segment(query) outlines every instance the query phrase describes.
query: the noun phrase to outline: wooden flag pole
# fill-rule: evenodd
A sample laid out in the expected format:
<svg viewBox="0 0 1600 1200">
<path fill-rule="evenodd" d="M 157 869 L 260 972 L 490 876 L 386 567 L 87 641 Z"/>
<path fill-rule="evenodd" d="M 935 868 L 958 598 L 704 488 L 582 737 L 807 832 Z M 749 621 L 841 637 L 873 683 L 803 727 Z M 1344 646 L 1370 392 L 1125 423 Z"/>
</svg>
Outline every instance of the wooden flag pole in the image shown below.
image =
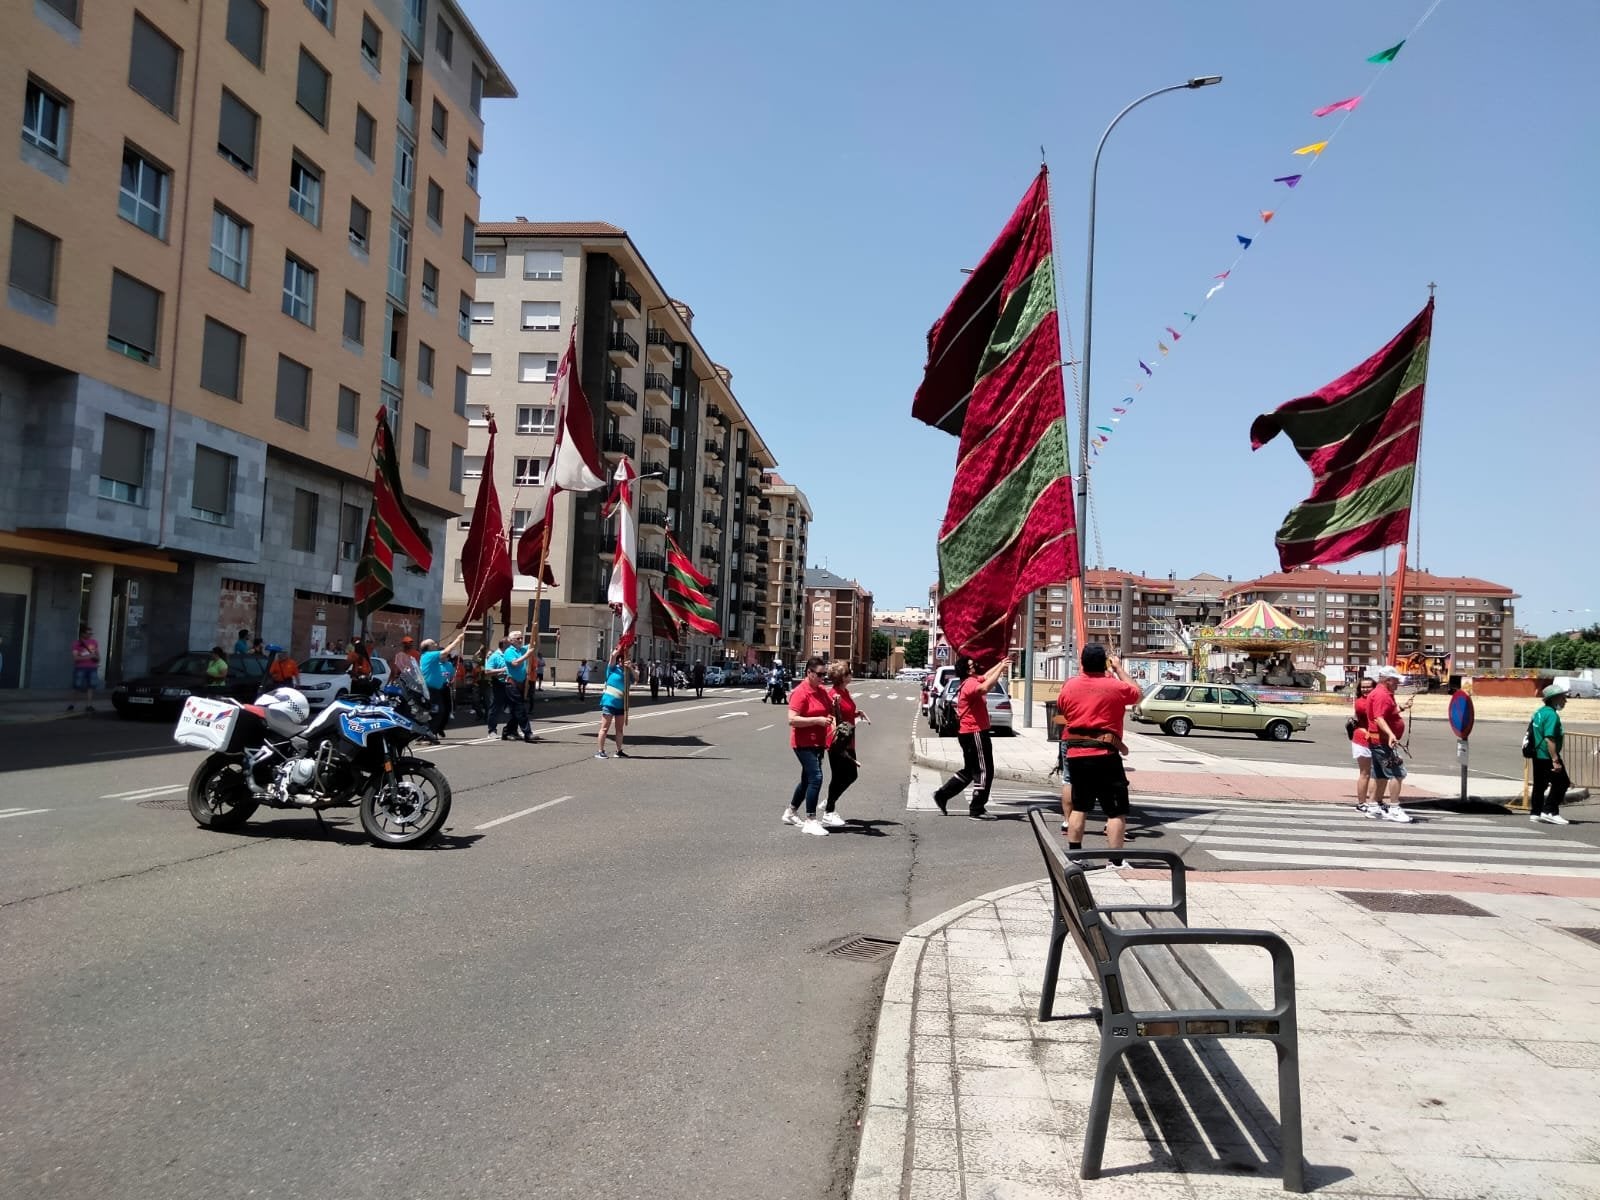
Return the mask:
<svg viewBox="0 0 1600 1200">
<path fill-rule="evenodd" d="M 1407 542 L 1400 542 L 1399 552 L 1392 598 L 1388 635 L 1386 664 L 1396 665 L 1398 661 L 1398 633 L 1402 618 L 1402 611 L 1405 589 L 1405 578 L 1407 567 Z"/>
</svg>

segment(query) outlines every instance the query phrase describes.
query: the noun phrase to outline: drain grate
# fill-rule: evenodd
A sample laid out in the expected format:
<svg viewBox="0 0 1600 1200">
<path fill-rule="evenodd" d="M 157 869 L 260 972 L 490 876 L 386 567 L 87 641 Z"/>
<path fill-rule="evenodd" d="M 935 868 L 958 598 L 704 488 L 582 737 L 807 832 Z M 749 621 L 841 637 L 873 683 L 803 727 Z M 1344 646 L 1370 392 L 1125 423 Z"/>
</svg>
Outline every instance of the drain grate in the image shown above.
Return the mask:
<svg viewBox="0 0 1600 1200">
<path fill-rule="evenodd" d="M 1345 891 L 1340 894 L 1374 912 L 1481 917 L 1493 916 L 1489 911 L 1450 895 L 1391 892 L 1355 892 Z"/>
<path fill-rule="evenodd" d="M 187 796 L 181 794 L 177 796 L 156 798 L 138 802 L 138 807 L 143 808 L 163 810 L 186 810 L 188 805 Z"/>
<path fill-rule="evenodd" d="M 1564 927 L 1562 931 L 1585 940 L 1600 947 L 1600 928 Z"/>
<path fill-rule="evenodd" d="M 872 937 L 865 935 L 853 935 L 842 942 L 827 950 L 825 955 L 857 961 L 875 961 L 892 955 L 898 947 L 898 941 Z"/>
</svg>

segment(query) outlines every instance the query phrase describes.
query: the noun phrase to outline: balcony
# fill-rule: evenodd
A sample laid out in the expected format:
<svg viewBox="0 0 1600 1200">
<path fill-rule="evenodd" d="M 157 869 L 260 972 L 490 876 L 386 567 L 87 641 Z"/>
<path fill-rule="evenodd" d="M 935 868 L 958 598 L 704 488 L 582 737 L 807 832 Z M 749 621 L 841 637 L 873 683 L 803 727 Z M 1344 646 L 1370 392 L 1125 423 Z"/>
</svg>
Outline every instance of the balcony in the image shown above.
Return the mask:
<svg viewBox="0 0 1600 1200">
<path fill-rule="evenodd" d="M 667 563 L 664 555 L 651 552 L 643 552 L 637 555 L 636 565 L 638 569 L 657 572 L 665 572 Z"/>
<path fill-rule="evenodd" d="M 636 320 L 640 318 L 642 301 L 638 290 L 624 280 L 614 281 L 611 294 L 611 303 L 614 314 L 621 317 Z M 637 357 L 637 346 L 635 342 L 635 357 Z"/>
<path fill-rule="evenodd" d="M 770 514 L 772 511 L 772 503 L 770 499 L 764 496 L 759 499 L 758 506 L 758 511 L 763 514 Z"/>
<path fill-rule="evenodd" d="M 613 381 L 608 383 L 606 394 L 606 403 L 608 407 L 616 411 L 631 413 L 638 410 L 638 395 L 631 387 L 619 381 Z"/>
<path fill-rule="evenodd" d="M 707 597 L 715 598 L 720 596 L 720 587 L 714 582 L 704 586 L 701 590 Z M 703 556 L 715 561 L 715 554 L 709 550 L 703 553 Z"/>
<path fill-rule="evenodd" d="M 639 345 L 636 339 L 624 332 L 611 333 L 608 343 L 608 352 L 612 362 L 620 366 L 637 366 L 639 359 Z"/>
<path fill-rule="evenodd" d="M 663 509 L 655 507 L 644 507 L 639 514 L 639 522 L 641 526 L 652 526 L 665 529 L 667 524 L 667 512 Z"/>
<path fill-rule="evenodd" d="M 604 437 L 603 450 L 607 453 L 623 454 L 632 457 L 636 452 L 636 445 L 634 440 L 616 431 L 608 431 Z"/>
<path fill-rule="evenodd" d="M 710 510 L 704 510 L 701 516 L 702 523 L 719 531 L 723 529 L 723 522 L 720 516 Z"/>
<path fill-rule="evenodd" d="M 644 386 L 646 401 L 657 400 L 670 405 L 672 397 L 672 386 L 670 378 L 657 372 L 647 370 L 644 381 Z"/>
<path fill-rule="evenodd" d="M 707 438 L 703 444 L 703 449 L 706 456 L 721 461 L 724 459 L 723 445 L 716 439 Z"/>
<path fill-rule="evenodd" d="M 665 365 L 673 363 L 674 355 L 674 343 L 665 329 L 653 328 L 647 331 L 646 340 L 646 352 L 648 361 Z"/>
<path fill-rule="evenodd" d="M 706 411 L 708 420 L 722 424 L 726 424 L 726 418 L 719 406 L 715 404 L 708 404 Z"/>
<path fill-rule="evenodd" d="M 638 482 L 640 488 L 654 490 L 664 493 L 669 491 L 666 468 L 660 464 L 646 463 L 640 475 Z"/>
<path fill-rule="evenodd" d="M 404 365 L 401 361 L 387 355 L 383 357 L 382 372 L 382 379 L 384 383 L 397 390 L 403 388 Z"/>
<path fill-rule="evenodd" d="M 760 644 L 765 645 L 767 641 L 766 630 L 759 626 L 754 629 L 752 638 L 753 642 Z"/>
<path fill-rule="evenodd" d="M 712 475 L 707 475 L 703 477 L 702 484 L 704 490 L 709 491 L 719 496 L 723 494 L 723 486 L 721 480 Z"/>
<path fill-rule="evenodd" d="M 703 561 L 714 565 L 720 563 L 720 552 L 713 546 L 708 545 L 701 549 L 700 556 Z M 719 594 L 717 585 L 713 583 L 704 589 L 707 595 L 715 596 Z"/>
<path fill-rule="evenodd" d="M 758 581 L 755 572 L 751 571 L 743 571 L 741 574 L 741 579 L 744 584 L 755 586 Z"/>
<path fill-rule="evenodd" d="M 765 545 L 757 545 L 751 552 L 754 558 L 760 563 L 765 564 L 769 562 L 770 558 L 770 553 L 768 549 Z"/>
<path fill-rule="evenodd" d="M 643 420 L 642 440 L 647 447 L 653 442 L 658 444 L 660 449 L 668 449 L 670 445 L 670 427 L 666 421 L 658 417 L 646 415 Z"/>
<path fill-rule="evenodd" d="M 742 612 L 751 613 L 758 613 L 762 607 L 756 600 L 750 598 L 746 598 L 740 601 L 739 607 Z"/>
</svg>

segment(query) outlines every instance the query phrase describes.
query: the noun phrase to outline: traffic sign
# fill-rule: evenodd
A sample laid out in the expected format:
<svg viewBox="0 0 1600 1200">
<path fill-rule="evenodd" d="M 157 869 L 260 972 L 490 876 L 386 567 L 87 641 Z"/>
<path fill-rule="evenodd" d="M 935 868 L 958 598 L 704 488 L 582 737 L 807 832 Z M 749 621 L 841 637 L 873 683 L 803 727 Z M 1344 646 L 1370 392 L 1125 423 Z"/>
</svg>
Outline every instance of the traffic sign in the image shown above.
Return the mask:
<svg viewBox="0 0 1600 1200">
<path fill-rule="evenodd" d="M 936 660 L 940 662 L 945 662 L 949 660 L 950 654 L 950 647 L 948 643 L 941 643 L 936 647 L 935 654 Z"/>
<path fill-rule="evenodd" d="M 1475 720 L 1473 698 L 1464 691 L 1458 690 L 1451 697 L 1448 709 L 1450 726 L 1457 737 L 1464 741 L 1470 736 Z"/>
</svg>

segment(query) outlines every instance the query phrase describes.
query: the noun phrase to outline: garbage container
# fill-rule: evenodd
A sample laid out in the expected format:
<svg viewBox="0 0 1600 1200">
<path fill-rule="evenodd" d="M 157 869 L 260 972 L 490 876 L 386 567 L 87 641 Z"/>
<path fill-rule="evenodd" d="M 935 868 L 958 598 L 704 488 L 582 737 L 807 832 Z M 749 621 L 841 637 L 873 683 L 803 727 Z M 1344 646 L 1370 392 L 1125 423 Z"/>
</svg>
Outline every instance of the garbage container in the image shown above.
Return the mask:
<svg viewBox="0 0 1600 1200">
<path fill-rule="evenodd" d="M 1060 742 L 1062 735 L 1062 726 L 1056 724 L 1055 719 L 1058 704 L 1054 701 L 1046 700 L 1044 704 L 1046 719 L 1047 739 L 1052 742 Z"/>
</svg>

